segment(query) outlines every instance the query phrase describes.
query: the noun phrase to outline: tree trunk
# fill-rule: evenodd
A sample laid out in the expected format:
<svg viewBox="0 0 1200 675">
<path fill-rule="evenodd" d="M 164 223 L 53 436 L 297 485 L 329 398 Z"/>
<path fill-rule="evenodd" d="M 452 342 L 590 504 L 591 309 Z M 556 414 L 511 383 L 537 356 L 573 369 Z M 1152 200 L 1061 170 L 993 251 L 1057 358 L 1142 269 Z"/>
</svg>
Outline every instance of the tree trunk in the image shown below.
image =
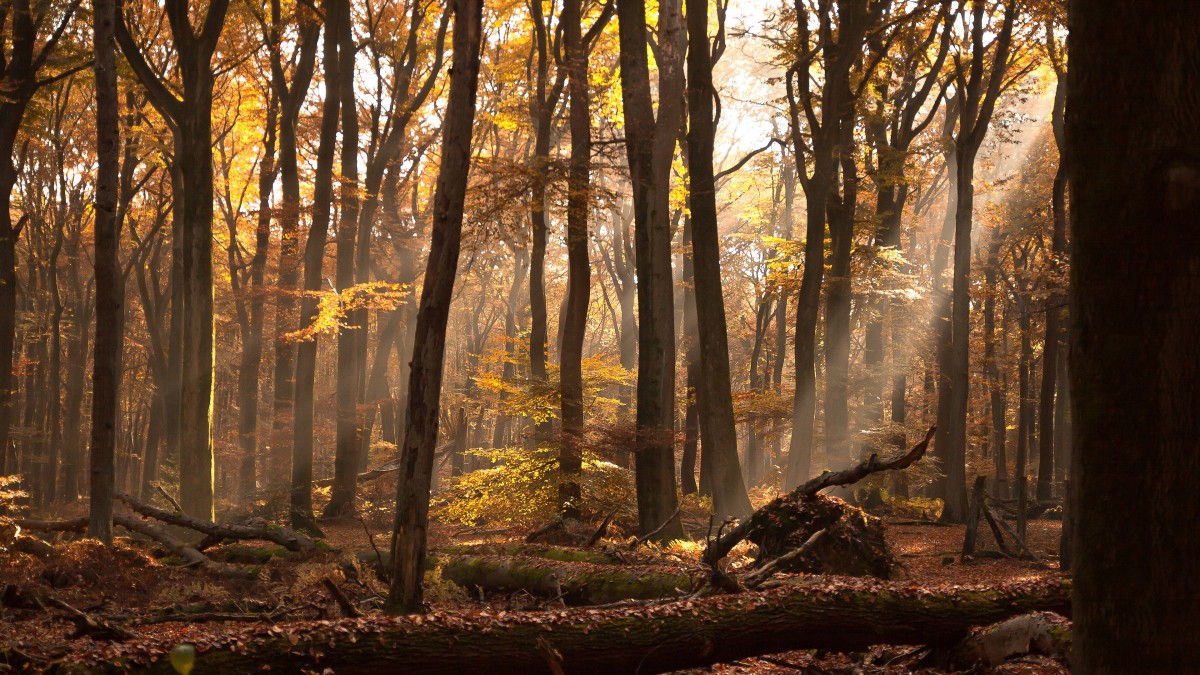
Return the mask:
<svg viewBox="0 0 1200 675">
<path fill-rule="evenodd" d="M 670 672 L 758 655 L 808 649 L 863 651 L 875 644 L 955 645 L 975 626 L 986 625 L 1030 611 L 1069 612 L 1069 584 L 1064 581 L 983 590 L 961 589 L 930 591 L 856 580 L 855 586 L 790 585 L 760 593 L 682 601 L 642 607 L 543 613 L 510 613 L 498 618 L 443 614 L 367 622 L 360 620 L 303 624 L 279 638 L 267 627 L 254 628 L 218 642 L 196 658 L 204 670 L 239 672 L 258 669 L 265 663 L 278 670 L 325 667 L 347 674 L 370 674 L 391 668 L 413 673 L 494 673 L 500 663 L 506 671 L 531 673 L 592 672 Z M 156 647 L 147 671 L 173 673 L 165 657 L 166 647 Z M 95 665 L 107 672 L 124 672 L 127 665 L 118 661 Z"/>
<path fill-rule="evenodd" d="M 93 377 L 92 429 L 90 455 L 90 500 L 88 534 L 106 543 L 112 542 L 114 471 L 120 394 L 121 358 L 123 344 L 124 292 L 120 271 L 120 235 L 117 209 L 120 160 L 119 99 L 114 45 L 116 5 L 114 0 L 96 0 L 93 17 L 94 70 L 96 79 L 97 177 L 95 204 L 96 332 Z"/>
<path fill-rule="evenodd" d="M 337 0 L 325 0 L 322 5 L 325 21 L 323 41 L 323 65 L 325 85 L 313 196 L 312 219 L 304 253 L 303 295 L 300 305 L 300 326 L 302 330 L 311 328 L 318 315 L 318 293 L 322 291 L 324 253 L 331 218 L 333 169 L 341 91 L 340 84 L 339 24 L 343 17 Z M 312 495 L 316 366 L 318 341 L 316 334 L 307 336 L 299 342 L 296 357 L 296 383 L 294 412 L 290 523 L 294 529 L 309 530 L 314 529 Z"/>
<path fill-rule="evenodd" d="M 523 591 L 542 598 L 560 598 L 568 605 L 604 604 L 625 600 L 644 600 L 675 597 L 690 593 L 702 580 L 678 568 L 565 562 L 530 556 L 481 555 L 475 556 L 455 555 L 441 567 L 442 578 L 463 587 L 473 594 L 479 589 L 491 593 L 509 593 Z"/>
<path fill-rule="evenodd" d="M 1037 490 L 1037 500 L 1048 501 L 1053 497 L 1053 484 L 1062 477 L 1061 467 L 1056 467 L 1055 432 L 1057 421 L 1056 410 L 1062 408 L 1056 404 L 1055 392 L 1061 397 L 1063 388 L 1058 379 L 1064 312 L 1061 306 L 1062 300 L 1057 288 L 1052 287 L 1047 295 L 1045 334 L 1043 352 L 1043 371 L 1039 404 L 1039 460 Z M 1059 165 L 1054 178 L 1052 192 L 1053 231 L 1051 269 L 1057 273 L 1061 267 L 1061 260 L 1066 254 L 1066 231 L 1067 225 L 1066 198 L 1067 168 L 1062 160 L 1064 152 L 1062 138 L 1066 91 L 1066 83 L 1060 74 L 1056 89 L 1052 117 L 1053 129 L 1060 156 Z"/>
<path fill-rule="evenodd" d="M 711 52 L 708 36 L 708 0 L 687 0 L 687 26 L 689 47 L 687 55 L 688 105 L 688 173 L 697 330 L 699 349 L 698 389 L 705 393 L 699 399 L 700 428 L 706 454 L 711 454 L 714 515 L 721 521 L 730 516 L 743 518 L 752 511 L 737 454 L 737 438 L 732 399 L 727 330 L 720 262 L 720 248 L 713 164 L 713 148 L 715 133 Z"/>
<path fill-rule="evenodd" d="M 336 290 L 344 301 L 355 283 L 356 259 L 355 250 L 357 243 L 369 247 L 369 240 L 357 242 L 359 203 L 358 160 L 359 146 L 358 113 L 354 86 L 355 46 L 350 0 L 341 0 L 335 5 L 340 15 L 338 22 L 339 64 L 338 94 L 340 99 L 342 132 L 339 180 L 340 210 L 336 236 Z M 367 327 L 361 312 L 353 312 L 347 318 L 348 325 L 340 325 L 337 332 L 336 424 L 335 477 L 330 501 L 324 512 L 325 517 L 354 512 L 361 443 L 361 429 L 358 411 L 361 390 L 360 379 L 360 348 L 364 346 L 361 338 Z"/>
<path fill-rule="evenodd" d="M 660 3 L 658 24 L 659 106 L 656 121 L 650 90 L 645 4 L 632 0 L 617 1 L 625 139 L 634 200 L 635 252 L 639 322 L 635 473 L 640 529 L 643 534 L 657 531 L 658 540 L 681 539 L 684 529 L 675 514 L 677 503 L 674 451 L 675 340 L 669 190 L 671 167 L 682 115 L 682 59 L 685 46 L 679 0 L 665 0 Z"/>
<path fill-rule="evenodd" d="M 272 52 L 272 86 L 279 99 L 279 150 L 280 202 L 274 210 L 279 222 L 280 244 L 276 291 L 272 417 L 272 430 L 270 440 L 270 475 L 277 484 L 286 482 L 291 470 L 292 441 L 290 433 L 294 423 L 296 342 L 283 337 L 294 330 L 296 325 L 296 293 L 299 277 L 299 218 L 301 209 L 297 133 L 298 118 L 314 72 L 320 24 L 314 17 L 301 21 L 297 46 L 296 65 L 290 86 L 282 66 L 283 59 L 278 50 L 283 31 L 280 0 L 271 0 L 272 21 L 269 42 Z"/>
<path fill-rule="evenodd" d="M 248 297 L 238 300 L 242 345 L 242 352 L 238 372 L 238 434 L 241 465 L 238 474 L 238 502 L 245 506 L 252 506 L 257 489 L 257 471 L 259 467 L 258 416 L 260 371 L 262 359 L 265 271 L 270 241 L 272 212 L 270 206 L 270 198 L 276 175 L 275 160 L 276 125 L 278 110 L 276 97 L 273 92 L 269 98 L 264 136 L 263 156 L 259 170 L 259 205 L 255 238 L 255 250 L 250 262 L 248 293 L 237 281 L 240 272 L 231 266 L 230 273 L 235 293 L 240 290 Z M 236 241 L 230 241 L 230 247 L 237 246 Z"/>
<path fill-rule="evenodd" d="M 408 393 L 408 406 L 400 454 L 401 470 L 397 485 L 395 524 L 392 540 L 392 578 L 387 607 L 392 611 L 412 613 L 421 611 L 430 491 L 438 432 L 438 418 L 444 362 L 446 329 L 458 265 L 465 196 L 468 178 L 480 56 L 482 0 L 454 0 L 453 58 L 446 119 L 443 129 L 441 161 L 434 197 L 432 241 L 419 304 Z"/>
<path fill-rule="evenodd" d="M 564 517 L 580 518 L 580 478 L 582 471 L 582 436 L 584 420 L 582 366 L 583 350 L 590 296 L 590 273 L 588 223 L 588 211 L 590 207 L 590 183 L 591 125 L 588 88 L 588 55 L 582 37 L 582 0 L 564 0 L 562 22 L 565 26 L 565 57 L 569 83 L 571 149 L 568 182 L 566 240 L 568 259 L 568 285 L 560 351 L 560 392 L 563 435 L 559 453 L 559 502 Z"/>
<path fill-rule="evenodd" d="M 983 4 L 973 4 L 971 61 L 966 72 L 959 74 L 966 84 L 958 95 L 958 131 L 955 136 L 956 182 L 953 277 L 948 331 L 940 349 L 938 381 L 938 418 L 939 430 L 935 446 L 943 463 L 944 477 L 936 484 L 944 505 L 941 518 L 946 522 L 962 522 L 966 515 L 967 505 L 966 471 L 967 429 L 966 419 L 969 395 L 970 284 L 974 198 L 974 167 L 976 156 L 988 129 L 1007 72 L 1014 20 L 1017 9 L 1013 3 L 1006 3 L 1002 26 L 997 32 L 994 25 L 985 27 Z M 983 36 L 988 32 L 996 32 L 995 39 L 986 44 Z M 990 65 L 987 52 L 992 50 Z"/>
<path fill-rule="evenodd" d="M 1195 637 L 1200 626 L 1200 578 L 1193 572 L 1200 553 L 1200 539 L 1179 535 L 1200 518 L 1200 496 L 1194 481 L 1200 470 L 1200 289 L 1197 279 L 1200 253 L 1200 123 L 1196 103 L 1200 98 L 1200 4 L 1189 2 L 1120 2 L 1072 2 L 1069 9 L 1069 61 L 1066 132 L 1072 216 L 1071 307 L 1071 382 L 1074 428 L 1072 480 L 1078 505 L 1075 538 L 1077 592 L 1074 666 L 1081 672 L 1183 672 L 1196 668 Z"/>
<path fill-rule="evenodd" d="M 1006 439 L 1007 433 L 1007 392 L 1000 374 L 999 359 L 996 349 L 996 295 L 1001 292 L 997 279 L 1002 239 L 994 234 L 989 247 L 985 269 L 984 330 L 984 365 L 990 400 L 991 422 L 991 443 L 995 472 L 995 493 L 998 498 L 1005 499 L 1009 493 L 1007 467 Z"/>
</svg>

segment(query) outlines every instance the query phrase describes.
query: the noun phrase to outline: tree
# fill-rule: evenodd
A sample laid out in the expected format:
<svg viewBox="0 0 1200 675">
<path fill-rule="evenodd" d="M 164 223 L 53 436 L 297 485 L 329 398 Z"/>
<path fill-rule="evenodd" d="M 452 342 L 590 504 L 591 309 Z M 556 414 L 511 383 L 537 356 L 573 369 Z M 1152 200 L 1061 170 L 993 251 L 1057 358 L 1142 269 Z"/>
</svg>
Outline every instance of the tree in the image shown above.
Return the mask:
<svg viewBox="0 0 1200 675">
<path fill-rule="evenodd" d="M 86 66 L 78 67 L 48 78 L 39 79 L 39 75 L 53 53 L 81 0 L 76 0 L 61 6 L 50 3 L 32 3 L 28 0 L 14 0 L 0 7 L 0 32 L 11 20 L 11 26 L 0 50 L 0 81 L 5 93 L 0 99 L 0 460 L 7 458 L 11 426 L 14 420 L 16 402 L 12 376 L 13 372 L 17 306 L 17 242 L 25 223 L 24 219 L 12 222 L 12 191 L 18 177 L 14 156 L 14 147 L 29 104 L 38 89 Z M 53 25 L 53 30 L 38 48 L 39 28 Z"/>
<path fill-rule="evenodd" d="M 95 234 L 97 303 L 96 312 L 97 324 L 93 373 L 93 402 L 90 470 L 90 501 L 88 534 L 108 543 L 112 542 L 112 525 L 115 459 L 120 393 L 122 347 L 124 335 L 124 288 L 120 275 L 120 233 L 117 209 L 120 162 L 119 95 L 117 85 L 115 44 L 116 0 L 97 0 L 93 5 L 94 68 L 96 83 L 97 168 L 95 210 Z"/>
<path fill-rule="evenodd" d="M 400 455 L 401 468 L 397 486 L 395 525 L 392 538 L 392 576 L 387 608 L 393 612 L 415 613 L 421 611 L 430 490 L 438 431 L 439 402 L 444 364 L 446 329 L 457 270 L 470 159 L 482 35 L 482 0 L 455 0 L 450 91 L 447 100 L 447 116 L 443 127 L 442 158 L 434 199 L 432 241 L 419 303 L 408 394 L 408 406 Z"/>
<path fill-rule="evenodd" d="M 331 217 L 333 190 L 333 164 L 337 138 L 338 120 L 343 92 L 340 86 L 341 71 L 338 60 L 344 56 L 353 59 L 353 52 L 343 55 L 340 50 L 341 36 L 339 26 L 344 16 L 339 0 L 325 0 L 321 6 L 325 21 L 322 47 L 325 96 L 322 106 L 319 142 L 314 180 L 312 218 L 304 253 L 303 295 L 301 300 L 300 325 L 302 330 L 312 328 L 318 317 L 318 294 L 322 290 L 324 253 Z M 318 340 L 314 333 L 302 340 L 297 349 L 296 372 L 296 400 L 293 428 L 293 446 L 290 519 L 293 528 L 314 530 L 312 491 L 316 369 Z"/>
<path fill-rule="evenodd" d="M 337 83 L 341 109 L 341 144 L 339 187 L 340 209 L 336 235 L 336 289 L 341 299 L 353 291 L 356 273 L 356 246 L 362 246 L 369 252 L 370 238 L 358 242 L 359 189 L 358 180 L 359 129 L 357 103 L 355 93 L 355 65 L 357 50 L 353 30 L 353 19 L 350 0 L 341 0 L 335 8 L 339 12 L 338 27 L 339 75 Z M 336 429 L 335 479 L 331 499 L 323 513 L 328 517 L 354 511 L 361 449 L 359 408 L 361 366 L 360 348 L 366 349 L 359 333 L 368 327 L 352 320 L 365 318 L 355 315 L 349 324 L 339 323 L 337 334 Z"/>
<path fill-rule="evenodd" d="M 689 44 L 687 60 L 688 100 L 688 172 L 695 302 L 699 355 L 697 382 L 700 426 L 705 456 L 711 453 L 712 467 L 711 485 L 715 515 L 722 520 L 728 516 L 745 517 L 752 511 L 737 454 L 737 435 L 733 411 L 726 320 L 721 278 L 720 249 L 713 164 L 713 149 L 716 125 L 713 116 L 712 50 L 708 36 L 708 0 L 688 0 L 686 9 Z M 722 34 L 718 44 L 724 44 Z"/>
<path fill-rule="evenodd" d="M 116 38 L 137 79 L 145 89 L 153 106 L 169 124 L 174 138 L 174 164 L 177 199 L 174 215 L 180 237 L 177 247 L 180 287 L 173 306 L 172 322 L 179 321 L 181 343 L 178 350 L 180 365 L 180 503 L 185 511 L 198 517 L 214 517 L 212 417 L 214 333 L 212 255 L 213 229 L 213 199 L 212 114 L 214 75 L 212 61 L 224 24 L 229 0 L 215 0 L 208 4 L 199 32 L 192 26 L 188 0 L 169 0 L 165 5 L 179 77 L 182 81 L 181 96 L 175 94 L 165 79 L 154 71 L 130 30 L 123 13 L 116 23 Z"/>
<path fill-rule="evenodd" d="M 1200 493 L 1194 488 L 1200 465 L 1200 370 L 1195 355 L 1200 349 L 1200 290 L 1195 263 L 1200 256 L 1200 120 L 1196 103 L 1200 96 L 1200 5 L 1190 2 L 1117 2 L 1070 2 L 1065 140 L 1071 201 L 1070 358 L 1074 438 L 1072 468 L 1073 507 L 1080 512 L 1075 527 L 1074 668 L 1091 673 L 1186 671 L 1194 667 L 1200 580 L 1194 573 L 1200 540 L 1175 534 L 1200 517 Z"/>
<path fill-rule="evenodd" d="M 280 0 L 271 0 L 270 23 L 262 25 L 270 60 L 272 88 L 279 101 L 279 146 L 280 202 L 274 210 L 279 219 L 280 237 L 275 324 L 271 451 L 270 464 L 273 476 L 287 476 L 291 461 L 292 445 L 288 430 L 294 422 L 296 343 L 286 336 L 296 323 L 295 309 L 299 270 L 299 250 L 298 235 L 301 205 L 297 128 L 300 112 L 314 73 L 320 24 L 306 4 L 297 3 L 298 36 L 288 64 L 293 66 L 290 85 L 281 50 L 284 22 Z"/>
<path fill-rule="evenodd" d="M 679 0 L 660 1 L 656 58 L 659 68 L 657 119 L 652 103 L 649 74 L 645 4 L 632 0 L 617 0 L 625 140 L 634 201 L 634 241 L 639 321 L 635 467 L 640 530 L 645 534 L 658 530 L 660 540 L 680 538 L 684 532 L 675 514 L 677 503 L 673 438 L 675 407 L 675 344 L 669 189 L 670 172 L 683 112 L 682 59 L 685 46 Z"/>
<path fill-rule="evenodd" d="M 569 85 L 569 104 L 571 144 L 567 210 L 568 289 L 562 331 L 562 344 L 560 352 L 560 392 L 563 435 L 559 459 L 560 479 L 560 499 L 564 516 L 580 518 L 580 496 L 579 476 L 582 466 L 580 443 L 584 420 L 582 361 L 588 309 L 590 302 L 591 267 L 589 259 L 588 212 L 590 205 L 591 127 L 588 73 L 588 45 L 582 32 L 582 0 L 565 0 L 562 15 L 564 30 L 564 57 Z M 612 14 L 610 3 L 588 35 L 593 41 Z"/>
<path fill-rule="evenodd" d="M 969 379 L 971 232 L 974 219 L 974 177 L 975 161 L 1008 74 L 1013 28 L 1018 10 L 1014 3 L 1006 3 L 999 30 L 985 22 L 986 3 L 976 2 L 972 4 L 971 24 L 967 38 L 969 42 L 969 64 L 956 57 L 955 85 L 957 102 L 957 132 L 954 136 L 955 170 L 954 257 L 950 323 L 941 333 L 938 348 L 938 429 L 934 447 L 945 474 L 935 484 L 935 493 L 945 501 L 941 518 L 948 522 L 962 522 L 966 515 L 967 501 L 965 466 L 967 435 L 966 423 Z M 996 32 L 992 43 L 984 43 L 989 28 Z"/>
</svg>

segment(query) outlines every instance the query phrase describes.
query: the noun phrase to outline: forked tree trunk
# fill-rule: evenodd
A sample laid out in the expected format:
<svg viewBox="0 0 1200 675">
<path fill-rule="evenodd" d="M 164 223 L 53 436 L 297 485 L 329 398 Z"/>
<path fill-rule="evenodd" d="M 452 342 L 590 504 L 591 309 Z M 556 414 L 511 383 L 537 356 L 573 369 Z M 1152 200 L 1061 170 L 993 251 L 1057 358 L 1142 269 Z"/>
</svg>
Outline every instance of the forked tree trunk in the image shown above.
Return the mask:
<svg viewBox="0 0 1200 675">
<path fill-rule="evenodd" d="M 1071 482 L 1076 494 L 1075 571 L 1076 582 L 1074 668 L 1089 673 L 1194 671 L 1198 618 L 1200 538 L 1182 535 L 1200 518 L 1200 495 L 1195 482 L 1200 470 L 1200 271 L 1200 78 L 1200 4 L 1186 1 L 1148 3 L 1132 0 L 1072 2 L 1069 6 L 1066 143 L 1070 182 L 1072 230 L 1070 370 L 1075 438 Z"/>
<path fill-rule="evenodd" d="M 286 484 L 291 470 L 292 449 L 291 428 L 294 423 L 296 342 L 285 337 L 296 328 L 296 293 L 298 289 L 299 273 L 299 241 L 300 191 L 297 128 L 299 114 L 314 72 L 320 25 L 316 18 L 308 17 L 300 23 L 296 65 L 290 85 L 282 66 L 283 58 L 279 50 L 283 30 L 280 0 L 271 0 L 272 26 L 269 36 L 272 55 L 272 86 L 280 102 L 279 125 L 279 144 L 280 202 L 274 211 L 278 216 L 280 232 L 280 245 L 276 293 L 272 419 L 270 473 L 275 484 Z M 297 12 L 306 6 L 298 4 Z"/>
<path fill-rule="evenodd" d="M 972 248 L 971 241 L 974 211 L 974 165 L 976 156 L 986 134 L 1007 74 L 1013 28 L 1017 7 L 1012 3 L 1006 3 L 1000 28 L 984 26 L 985 7 L 980 3 L 972 6 L 971 60 L 966 72 L 959 74 L 964 87 L 958 94 L 958 130 L 955 136 L 956 190 L 953 275 L 950 311 L 950 325 L 939 348 L 938 399 L 938 434 L 935 444 L 945 476 L 935 483 L 937 494 L 945 501 L 941 519 L 947 522 L 963 522 L 967 508 L 966 465 L 967 424 L 966 419 L 969 395 L 970 281 Z M 995 30 L 996 38 L 985 44 L 984 34 Z"/>
<path fill-rule="evenodd" d="M 343 17 L 336 0 L 325 0 L 322 5 L 325 21 L 323 41 L 323 65 L 325 80 L 325 98 L 323 103 L 313 197 L 312 219 L 304 254 L 303 296 L 300 305 L 300 328 L 309 329 L 317 318 L 319 300 L 316 294 L 322 291 L 324 253 L 331 216 L 333 168 L 340 104 L 339 34 L 338 25 Z M 318 340 L 315 334 L 302 339 L 297 348 L 290 519 L 292 528 L 310 530 L 314 529 L 312 496 L 315 401 L 314 397 Z"/>
<path fill-rule="evenodd" d="M 677 503 L 674 453 L 675 381 L 675 343 L 669 181 L 682 114 L 682 59 L 685 46 L 679 0 L 665 0 L 659 4 L 658 28 L 659 104 L 656 121 L 651 96 L 647 50 L 646 6 L 635 0 L 617 1 L 625 140 L 633 189 L 639 326 L 635 469 L 640 531 L 645 534 L 657 531 L 656 537 L 662 540 L 682 538 L 684 528 L 675 515 Z"/>
</svg>

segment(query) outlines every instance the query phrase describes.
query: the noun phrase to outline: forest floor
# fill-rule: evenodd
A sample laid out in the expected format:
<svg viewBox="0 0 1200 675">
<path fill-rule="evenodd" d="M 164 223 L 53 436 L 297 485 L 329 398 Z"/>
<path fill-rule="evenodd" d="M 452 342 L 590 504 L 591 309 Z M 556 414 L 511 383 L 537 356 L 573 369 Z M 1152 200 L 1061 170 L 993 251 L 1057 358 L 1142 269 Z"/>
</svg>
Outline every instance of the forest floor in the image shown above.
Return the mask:
<svg viewBox="0 0 1200 675">
<path fill-rule="evenodd" d="M 52 669 L 60 660 L 76 663 L 117 655 L 138 645 L 204 644 L 251 625 L 275 624 L 285 631 L 288 620 L 335 619 L 346 614 L 345 599 L 370 616 L 386 594 L 386 586 L 369 569 L 373 550 L 363 520 L 345 520 L 321 525 L 332 548 L 356 552 L 363 569 L 347 577 L 347 570 L 331 552 L 294 560 L 288 555 L 254 561 L 255 549 L 265 555 L 265 544 L 240 545 L 237 563 L 261 562 L 252 578 L 230 578 L 203 574 L 155 559 L 150 548 L 121 539 L 112 549 L 91 541 L 61 542 L 40 556 L 0 551 L 0 672 Z M 1060 522 L 1048 520 L 1030 521 L 1027 541 L 1041 561 L 981 557 L 962 563 L 959 559 L 965 528 L 889 517 L 886 533 L 890 545 L 903 566 L 898 579 L 919 586 L 989 585 L 1061 578 L 1057 563 Z M 865 654 L 836 654 L 805 651 L 748 659 L 689 672 L 750 673 L 869 673 L 942 672 L 914 666 L 913 648 L 880 646 Z M 426 582 L 426 599 L 432 611 L 538 610 L 562 607 L 530 596 L 476 597 L 430 573 Z M 519 533 L 469 530 L 435 523 L 430 538 L 430 550 L 453 544 L 513 541 Z M 1001 673 L 1066 673 L 1065 664 L 1048 658 L 1030 656 L 986 672 Z M 132 632 L 129 642 L 105 633 L 105 627 Z M 75 609 L 100 622 L 102 627 L 85 627 Z M 386 550 L 387 536 L 376 532 L 374 546 Z"/>
</svg>

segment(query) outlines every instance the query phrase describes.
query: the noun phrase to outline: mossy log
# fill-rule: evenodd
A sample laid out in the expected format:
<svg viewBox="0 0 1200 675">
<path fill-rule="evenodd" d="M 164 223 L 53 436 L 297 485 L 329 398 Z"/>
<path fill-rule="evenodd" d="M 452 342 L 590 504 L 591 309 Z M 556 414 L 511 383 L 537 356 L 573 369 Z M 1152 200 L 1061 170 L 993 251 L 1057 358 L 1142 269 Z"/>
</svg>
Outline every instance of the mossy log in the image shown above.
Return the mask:
<svg viewBox="0 0 1200 675">
<path fill-rule="evenodd" d="M 613 553 L 595 549 L 587 549 L 516 542 L 457 545 L 438 548 L 433 555 L 504 556 L 521 556 L 541 558 L 563 562 L 577 562 L 604 565 L 619 565 L 627 563 Z"/>
<path fill-rule="evenodd" d="M 657 566 L 620 566 L 558 561 L 528 556 L 450 556 L 442 565 L 442 577 L 470 590 L 480 588 L 489 592 L 513 592 L 522 590 L 539 597 L 560 598 L 568 605 L 605 604 L 623 600 L 641 600 L 670 598 L 688 594 L 698 585 L 698 579 L 677 568 Z"/>
<path fill-rule="evenodd" d="M 1067 580 L 991 588 L 918 588 L 887 582 L 812 577 L 807 584 L 783 586 L 769 591 L 625 608 L 520 613 L 452 612 L 402 617 L 372 617 L 251 627 L 211 636 L 200 646 L 193 673 L 258 672 L 268 665 L 275 672 L 331 669 L 340 675 L 383 672 L 438 673 L 666 672 L 766 654 L 803 649 L 861 651 L 874 644 L 955 645 L 973 628 L 1032 611 L 1068 611 L 1071 589 Z M 174 644 L 160 640 L 90 649 L 73 668 L 78 672 L 173 672 L 166 655 Z"/>
</svg>

